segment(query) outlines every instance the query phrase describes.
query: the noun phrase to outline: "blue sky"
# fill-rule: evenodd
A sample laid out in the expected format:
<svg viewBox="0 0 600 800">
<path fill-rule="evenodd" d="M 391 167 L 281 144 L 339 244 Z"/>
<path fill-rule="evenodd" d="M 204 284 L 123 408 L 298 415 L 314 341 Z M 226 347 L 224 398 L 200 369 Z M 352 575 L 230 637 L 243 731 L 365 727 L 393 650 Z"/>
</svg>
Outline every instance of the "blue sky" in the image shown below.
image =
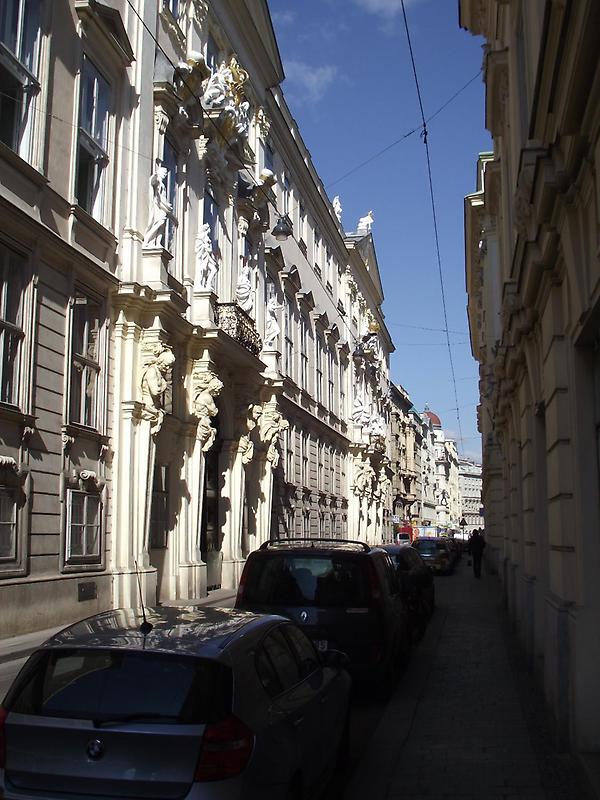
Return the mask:
<svg viewBox="0 0 600 800">
<path fill-rule="evenodd" d="M 391 359 L 392 380 L 403 385 L 420 411 L 426 404 L 439 415 L 447 434 L 459 439 L 459 429 L 446 340 L 424 145 L 417 132 L 342 180 L 342 176 L 419 125 L 420 116 L 401 8 L 401 0 L 268 0 L 287 77 L 282 88 L 330 197 L 340 194 L 345 231 L 354 230 L 359 217 L 374 209 L 373 232 L 386 299 L 383 308 L 388 328 L 397 348 Z M 478 368 L 470 353 L 466 307 L 464 260 L 463 196 L 476 189 L 476 161 L 479 151 L 490 149 L 490 139 L 484 127 L 484 88 L 479 76 L 428 124 L 430 149 L 447 311 L 463 440 L 458 451 L 470 457 L 480 458 L 480 443 L 476 422 Z M 458 0 L 405 0 L 426 119 L 481 70 L 483 41 L 458 28 Z"/>
</svg>

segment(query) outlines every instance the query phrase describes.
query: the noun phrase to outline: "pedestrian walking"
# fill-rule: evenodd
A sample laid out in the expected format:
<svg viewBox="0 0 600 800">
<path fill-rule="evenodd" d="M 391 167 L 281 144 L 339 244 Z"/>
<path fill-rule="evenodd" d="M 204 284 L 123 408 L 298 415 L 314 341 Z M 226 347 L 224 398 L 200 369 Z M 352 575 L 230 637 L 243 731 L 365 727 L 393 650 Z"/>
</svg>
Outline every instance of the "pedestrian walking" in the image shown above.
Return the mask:
<svg viewBox="0 0 600 800">
<path fill-rule="evenodd" d="M 481 568 L 483 552 L 486 545 L 480 529 L 475 529 L 470 539 L 470 552 L 473 564 L 473 569 L 474 577 L 480 579 L 481 575 Z"/>
</svg>

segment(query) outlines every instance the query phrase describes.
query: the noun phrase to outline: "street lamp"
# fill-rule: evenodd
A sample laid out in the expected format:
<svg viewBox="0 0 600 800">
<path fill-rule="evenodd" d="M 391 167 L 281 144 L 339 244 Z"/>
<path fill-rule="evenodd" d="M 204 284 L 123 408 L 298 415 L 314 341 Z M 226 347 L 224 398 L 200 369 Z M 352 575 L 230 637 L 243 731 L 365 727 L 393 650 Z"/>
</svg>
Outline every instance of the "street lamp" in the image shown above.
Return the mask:
<svg viewBox="0 0 600 800">
<path fill-rule="evenodd" d="M 285 242 L 293 233 L 292 223 L 287 215 L 280 215 L 276 224 L 272 230 L 271 233 L 277 241 Z"/>
</svg>

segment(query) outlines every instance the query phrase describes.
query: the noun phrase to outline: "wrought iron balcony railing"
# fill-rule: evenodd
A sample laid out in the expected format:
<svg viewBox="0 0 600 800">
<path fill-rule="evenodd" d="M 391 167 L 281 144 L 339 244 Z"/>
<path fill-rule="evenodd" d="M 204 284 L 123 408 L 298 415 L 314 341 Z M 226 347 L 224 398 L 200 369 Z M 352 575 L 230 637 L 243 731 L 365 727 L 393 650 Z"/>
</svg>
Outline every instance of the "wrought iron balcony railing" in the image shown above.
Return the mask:
<svg viewBox="0 0 600 800">
<path fill-rule="evenodd" d="M 218 327 L 254 355 L 258 355 L 262 348 L 262 341 L 256 329 L 255 324 L 251 317 L 235 303 L 216 303 L 216 322 Z"/>
</svg>

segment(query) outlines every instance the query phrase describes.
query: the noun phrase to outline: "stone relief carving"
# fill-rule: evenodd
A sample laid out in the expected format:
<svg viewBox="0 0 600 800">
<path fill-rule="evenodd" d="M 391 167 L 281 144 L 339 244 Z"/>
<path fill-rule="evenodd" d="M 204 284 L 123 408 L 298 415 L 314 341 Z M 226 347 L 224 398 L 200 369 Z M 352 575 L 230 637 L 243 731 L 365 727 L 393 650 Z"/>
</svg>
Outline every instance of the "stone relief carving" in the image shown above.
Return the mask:
<svg viewBox="0 0 600 800">
<path fill-rule="evenodd" d="M 368 234 L 371 230 L 374 220 L 373 211 L 371 210 L 364 216 L 359 219 L 356 231 L 357 235 L 364 235 Z"/>
<path fill-rule="evenodd" d="M 264 108 L 262 106 L 257 109 L 255 116 L 256 123 L 262 137 L 265 138 L 268 136 L 270 129 L 271 125 L 271 121 L 268 116 Z"/>
<path fill-rule="evenodd" d="M 272 468 L 276 468 L 279 462 L 279 455 L 278 444 L 280 433 L 289 428 L 289 423 L 277 409 L 273 407 L 265 406 L 263 409 L 260 421 L 260 439 L 267 448 L 267 459 L 270 463 Z"/>
<path fill-rule="evenodd" d="M 234 54 L 228 64 L 224 62 L 214 71 L 204 84 L 204 90 L 201 100 L 202 107 L 207 111 L 216 110 L 222 111 L 220 117 L 221 122 L 220 129 L 225 139 L 232 137 L 246 139 L 249 133 L 250 121 L 250 104 L 244 94 L 244 86 L 248 79 L 248 74 L 239 64 Z"/>
<path fill-rule="evenodd" d="M 383 417 L 375 412 L 372 415 L 367 425 L 368 434 L 375 437 L 386 437 L 387 433 L 387 427 Z"/>
<path fill-rule="evenodd" d="M 354 460 L 354 475 L 353 492 L 358 496 L 363 497 L 367 497 L 371 494 L 374 480 L 376 476 L 375 471 L 372 466 L 368 457 L 358 454 Z"/>
<path fill-rule="evenodd" d="M 246 424 L 246 432 L 240 437 L 239 448 L 242 455 L 242 463 L 247 464 L 251 462 L 254 456 L 255 446 L 253 431 L 257 431 L 257 425 L 262 415 L 262 406 L 259 404 L 253 404 L 247 407 Z"/>
<path fill-rule="evenodd" d="M 370 415 L 362 399 L 357 395 L 354 400 L 352 413 L 351 416 L 353 423 L 363 426 L 367 424 L 370 419 Z"/>
<path fill-rule="evenodd" d="M 196 292 L 213 291 L 218 270 L 218 264 L 213 252 L 213 244 L 211 238 L 211 227 L 209 223 L 203 223 L 196 237 L 195 243 L 196 269 L 195 273 L 194 290 Z"/>
<path fill-rule="evenodd" d="M 333 199 L 332 205 L 336 216 L 339 223 L 342 224 L 342 207 L 339 195 L 336 195 Z"/>
<path fill-rule="evenodd" d="M 238 281 L 235 294 L 238 305 L 248 314 L 252 315 L 254 305 L 252 292 L 250 264 L 244 262 L 241 266 L 238 277 Z"/>
<path fill-rule="evenodd" d="M 195 385 L 192 403 L 193 407 L 193 412 L 198 418 L 197 438 L 201 441 L 203 452 L 207 452 L 213 444 L 216 437 L 216 431 L 211 424 L 211 420 L 219 412 L 214 399 L 219 395 L 223 387 L 223 382 L 211 371 L 196 373 Z"/>
<path fill-rule="evenodd" d="M 172 205 L 168 202 L 165 181 L 168 170 L 157 160 L 155 170 L 150 179 L 151 197 L 149 217 L 143 241 L 143 247 L 153 248 L 162 246 L 167 218 L 173 211 Z"/>
<path fill-rule="evenodd" d="M 164 417 L 164 401 L 167 390 L 171 390 L 171 372 L 176 359 L 172 349 L 159 343 L 154 349 L 152 359 L 146 366 L 142 374 L 141 385 L 142 401 L 145 407 L 143 418 L 151 421 L 151 433 L 156 435 L 160 430 Z"/>
<path fill-rule="evenodd" d="M 278 311 L 284 307 L 277 303 L 276 296 L 271 296 L 268 301 L 266 308 L 266 315 L 265 334 L 263 346 L 265 350 L 276 348 L 278 339 L 281 329 L 278 320 Z"/>
</svg>

